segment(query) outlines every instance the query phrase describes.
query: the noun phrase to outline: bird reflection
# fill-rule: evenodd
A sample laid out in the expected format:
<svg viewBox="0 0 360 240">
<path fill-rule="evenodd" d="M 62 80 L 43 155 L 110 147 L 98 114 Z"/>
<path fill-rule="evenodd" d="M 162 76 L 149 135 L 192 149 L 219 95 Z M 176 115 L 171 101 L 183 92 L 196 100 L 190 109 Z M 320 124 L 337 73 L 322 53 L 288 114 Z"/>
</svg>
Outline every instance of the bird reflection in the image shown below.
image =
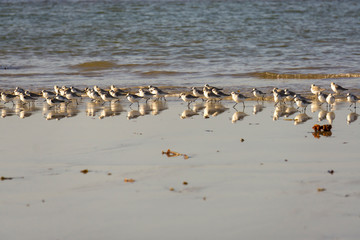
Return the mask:
<svg viewBox="0 0 360 240">
<path fill-rule="evenodd" d="M 296 115 L 294 119 L 294 125 L 297 125 L 305 122 L 309 120 L 310 119 L 312 118 L 305 113 L 301 113 L 297 115 Z"/>
<path fill-rule="evenodd" d="M 157 115 L 161 113 L 163 111 L 167 109 L 167 106 L 165 101 L 158 100 L 156 101 L 151 102 L 150 106 L 152 115 Z"/>
<path fill-rule="evenodd" d="M 229 108 L 224 107 L 221 103 L 217 102 L 206 102 L 205 105 L 203 116 L 205 118 L 209 118 L 211 116 L 217 116 L 227 110 Z"/>
<path fill-rule="evenodd" d="M 356 112 L 352 112 L 348 114 L 347 117 L 347 124 L 349 125 L 354 122 L 358 119 L 359 114 L 356 113 Z"/>
<path fill-rule="evenodd" d="M 275 109 L 273 115 L 273 121 L 277 121 L 280 117 L 282 117 L 286 115 L 285 109 L 286 111 L 286 106 L 280 104 L 276 106 L 275 105 Z"/>
<path fill-rule="evenodd" d="M 15 110 L 13 110 L 9 108 L 5 107 L 6 108 L 1 109 L 1 118 L 9 117 L 12 116 L 16 115 L 14 111 Z"/>
<path fill-rule="evenodd" d="M 191 109 L 185 109 L 180 116 L 181 119 L 189 118 L 196 115 L 200 115 L 198 113 Z"/>
<path fill-rule="evenodd" d="M 260 112 L 263 111 L 264 107 L 263 104 L 255 104 L 253 107 L 253 114 L 255 115 Z"/>
<path fill-rule="evenodd" d="M 17 103 L 16 105 L 15 103 L 15 108 L 14 110 L 15 114 L 19 116 L 19 118 L 23 119 L 31 116 L 33 112 L 37 111 L 39 109 L 33 104 L 21 104 Z"/>
<path fill-rule="evenodd" d="M 66 117 L 66 114 L 65 113 L 61 113 L 55 110 L 51 110 L 46 114 L 45 119 L 48 120 L 59 120 Z"/>
<path fill-rule="evenodd" d="M 320 106 L 317 101 L 313 101 L 311 104 L 311 111 L 312 113 L 316 112 L 320 110 Z"/>
<path fill-rule="evenodd" d="M 204 109 L 205 108 L 205 104 L 203 103 L 194 103 L 193 106 L 193 108 L 192 108 L 194 112 L 198 112 Z"/>
<path fill-rule="evenodd" d="M 107 117 L 113 116 L 113 112 L 112 112 L 110 107 L 104 107 L 100 112 L 99 119 L 103 119 Z"/>
<path fill-rule="evenodd" d="M 232 115 L 231 122 L 233 123 L 237 123 L 235 122 L 240 121 L 242 120 L 247 116 L 249 115 L 242 111 L 237 111 Z"/>
<path fill-rule="evenodd" d="M 329 111 L 326 115 L 326 119 L 328 120 L 329 124 L 332 124 L 335 118 L 335 114 L 332 110 L 330 113 Z"/>
<path fill-rule="evenodd" d="M 142 116 L 144 116 L 150 114 L 151 110 L 151 108 L 149 104 L 147 103 L 143 103 L 139 105 L 139 111 Z"/>
<path fill-rule="evenodd" d="M 287 117 L 288 117 L 296 113 L 297 112 L 299 111 L 294 107 L 292 105 L 290 106 L 286 106 L 284 113 L 284 116 Z"/>
<path fill-rule="evenodd" d="M 318 121 L 320 122 L 324 120 L 325 118 L 326 120 L 326 116 L 328 112 L 324 110 L 320 110 L 318 114 Z"/>
<path fill-rule="evenodd" d="M 127 115 L 127 119 L 129 120 L 137 118 L 142 115 L 141 114 L 138 110 L 131 110 L 129 111 L 128 111 Z"/>
<path fill-rule="evenodd" d="M 96 116 L 99 111 L 101 111 L 101 109 L 102 105 L 100 103 L 96 102 L 88 102 L 86 105 L 86 115 L 90 117 L 92 117 Z"/>
</svg>

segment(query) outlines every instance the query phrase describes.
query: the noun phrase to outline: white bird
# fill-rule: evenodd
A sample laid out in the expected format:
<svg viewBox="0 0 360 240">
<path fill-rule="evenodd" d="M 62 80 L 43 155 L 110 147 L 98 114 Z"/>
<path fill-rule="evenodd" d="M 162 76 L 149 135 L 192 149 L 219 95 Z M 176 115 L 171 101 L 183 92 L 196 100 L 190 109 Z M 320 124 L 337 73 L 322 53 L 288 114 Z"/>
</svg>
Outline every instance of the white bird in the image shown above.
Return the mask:
<svg viewBox="0 0 360 240">
<path fill-rule="evenodd" d="M 112 90 L 116 93 L 119 94 L 126 95 L 126 94 L 122 89 L 118 88 L 113 85 L 111 85 L 110 88 Z"/>
<path fill-rule="evenodd" d="M 192 87 L 193 93 L 194 96 L 199 97 L 203 97 L 204 95 L 203 91 L 195 88 L 196 87 Z"/>
<path fill-rule="evenodd" d="M 95 92 L 97 92 L 100 96 L 100 93 L 105 93 L 108 91 L 106 91 L 103 89 L 102 89 L 96 85 L 93 87 L 93 88 Z"/>
<path fill-rule="evenodd" d="M 166 102 L 166 100 L 165 96 L 169 93 L 163 91 L 160 89 L 156 87 L 150 85 L 149 87 L 149 91 L 156 99 L 160 99 L 163 98 Z"/>
<path fill-rule="evenodd" d="M 221 88 L 216 87 L 212 86 L 208 85 L 210 84 L 206 84 L 204 85 L 204 89 L 206 89 L 212 91 L 212 89 L 220 90 L 224 90 Z"/>
<path fill-rule="evenodd" d="M 195 100 L 199 97 L 192 96 L 194 95 L 184 93 L 180 93 L 180 97 L 183 101 L 188 103 L 188 108 L 192 102 L 197 101 Z"/>
<path fill-rule="evenodd" d="M 71 101 L 71 100 L 75 100 L 77 104 L 78 104 L 78 103 L 77 99 L 82 97 L 77 94 L 71 91 L 71 89 L 67 89 L 64 94 L 64 97 Z"/>
<path fill-rule="evenodd" d="M 42 93 L 43 98 L 47 99 L 46 98 L 54 97 L 55 95 L 56 94 L 50 91 L 44 90 L 41 91 Z"/>
<path fill-rule="evenodd" d="M 307 106 L 310 104 L 311 104 L 311 102 L 303 98 L 301 98 L 296 95 L 295 95 L 294 99 L 298 107 L 300 108 L 300 107 L 304 109 L 305 112 Z"/>
<path fill-rule="evenodd" d="M 36 99 L 42 96 L 42 94 L 39 94 L 31 92 L 28 90 L 25 91 L 25 95 L 26 95 L 30 96 Z"/>
<path fill-rule="evenodd" d="M 141 87 L 138 91 L 137 95 L 145 99 L 146 99 L 146 103 L 147 103 L 149 99 L 154 95 L 152 94 L 151 93 L 147 91 L 142 88 Z"/>
<path fill-rule="evenodd" d="M 60 94 L 60 87 L 59 87 L 56 85 L 54 85 L 54 91 L 56 95 Z"/>
<path fill-rule="evenodd" d="M 266 94 L 263 92 L 255 88 L 253 88 L 252 91 L 251 91 L 256 98 L 261 98 L 263 101 Z"/>
<path fill-rule="evenodd" d="M 326 100 L 327 104 L 328 102 L 328 107 L 333 105 L 335 102 L 335 96 L 334 98 L 333 94 L 330 93 L 327 97 Z"/>
<path fill-rule="evenodd" d="M 54 98 L 46 98 L 46 100 L 47 104 L 51 107 L 53 106 L 57 106 L 61 104 L 61 103 L 65 103 L 65 101 Z"/>
<path fill-rule="evenodd" d="M 351 103 L 349 107 L 351 107 L 354 103 L 355 105 L 354 109 L 355 107 L 356 109 L 356 102 L 359 100 L 357 96 L 350 93 L 347 93 L 347 101 Z"/>
<path fill-rule="evenodd" d="M 275 106 L 282 101 L 283 101 L 286 96 L 285 95 L 284 91 L 282 90 L 280 90 L 276 88 L 273 89 L 273 94 L 275 105 Z"/>
<path fill-rule="evenodd" d="M 311 92 L 315 95 L 318 95 L 316 94 L 320 93 L 326 89 L 324 89 L 314 84 L 312 84 L 310 88 Z"/>
<path fill-rule="evenodd" d="M 21 93 L 25 93 L 25 90 L 19 87 L 16 87 L 14 91 L 14 95 L 15 95 L 19 96 Z"/>
<path fill-rule="evenodd" d="M 94 101 L 100 101 L 102 100 L 100 95 L 92 89 L 86 89 L 86 94 L 87 92 L 88 97 Z"/>
<path fill-rule="evenodd" d="M 245 96 L 239 93 L 231 92 L 231 94 L 232 98 L 235 103 L 236 104 L 232 107 L 234 108 L 237 104 L 241 102 L 243 103 L 243 107 L 245 108 L 244 100 L 248 98 L 248 97 Z"/>
<path fill-rule="evenodd" d="M 20 99 L 23 103 L 28 104 L 35 102 L 36 99 L 32 97 L 28 96 L 23 93 L 20 93 Z"/>
<path fill-rule="evenodd" d="M 331 89 L 337 94 L 339 94 L 344 91 L 349 90 L 345 88 L 344 88 L 341 86 L 333 82 L 331 82 Z"/>
<path fill-rule="evenodd" d="M 231 95 L 229 94 L 227 94 L 223 92 L 222 91 L 215 88 L 212 88 L 212 92 L 216 95 L 220 97 L 227 97 Z"/>
<path fill-rule="evenodd" d="M 205 98 L 209 101 L 214 101 L 212 100 L 216 101 L 221 99 L 218 95 L 214 94 L 211 90 L 207 89 L 204 89 L 203 91 Z"/>
<path fill-rule="evenodd" d="M 128 105 L 130 106 L 134 103 L 138 103 L 138 107 L 139 105 L 139 100 L 143 98 L 141 97 L 140 96 L 128 93 L 126 96 L 127 100 L 132 104 Z"/>
<path fill-rule="evenodd" d="M 110 102 L 115 100 L 118 101 L 118 98 L 113 97 L 109 92 L 101 92 L 101 90 L 99 94 L 100 96 L 104 102 Z"/>
<path fill-rule="evenodd" d="M 124 95 L 123 93 L 114 91 L 113 89 L 110 89 L 109 92 L 110 95 L 115 98 L 118 99 Z"/>
<path fill-rule="evenodd" d="M 318 92 L 317 95 L 317 97 L 319 101 L 321 104 L 319 105 L 321 105 L 326 102 L 326 99 L 328 95 L 322 92 Z"/>
<path fill-rule="evenodd" d="M 5 103 L 12 102 L 14 106 L 14 102 L 13 101 L 17 96 L 12 94 L 8 94 L 3 92 L 1 92 L 1 98 Z"/>
</svg>

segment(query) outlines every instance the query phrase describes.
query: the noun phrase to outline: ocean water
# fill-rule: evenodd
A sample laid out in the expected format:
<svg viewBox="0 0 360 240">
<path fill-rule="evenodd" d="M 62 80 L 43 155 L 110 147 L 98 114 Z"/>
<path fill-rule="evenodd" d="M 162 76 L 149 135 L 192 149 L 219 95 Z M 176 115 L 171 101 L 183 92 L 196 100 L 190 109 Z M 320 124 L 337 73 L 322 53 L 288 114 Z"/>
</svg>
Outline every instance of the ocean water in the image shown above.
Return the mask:
<svg viewBox="0 0 360 240">
<path fill-rule="evenodd" d="M 289 85 L 293 88 L 307 89 L 311 83 L 328 86 L 333 80 L 349 88 L 358 89 L 360 76 L 360 2 L 356 0 L 339 1 L 333 0 L 305 1 L 250 0 L 210 1 L 204 0 L 182 1 L 155 0 L 109 1 L 26 1 L 0 0 L 0 88 L 6 89 L 18 86 L 33 88 L 45 88 L 58 85 L 90 86 L 94 84 L 105 86 L 112 84 L 125 87 L 153 84 L 165 86 L 198 86 L 206 83 L 228 87 L 263 87 Z"/>
</svg>

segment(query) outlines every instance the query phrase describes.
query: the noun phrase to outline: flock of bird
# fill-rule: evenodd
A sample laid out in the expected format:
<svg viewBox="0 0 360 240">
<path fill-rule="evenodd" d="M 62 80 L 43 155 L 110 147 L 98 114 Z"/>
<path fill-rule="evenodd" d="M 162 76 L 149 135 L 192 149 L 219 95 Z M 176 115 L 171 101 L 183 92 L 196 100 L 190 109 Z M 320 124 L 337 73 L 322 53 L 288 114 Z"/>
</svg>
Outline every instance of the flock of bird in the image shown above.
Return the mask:
<svg viewBox="0 0 360 240">
<path fill-rule="evenodd" d="M 205 84 L 202 89 L 192 87 L 192 91 L 177 93 L 168 93 L 155 86 L 149 86 L 145 88 L 139 88 L 137 93 L 129 92 L 111 85 L 108 91 L 97 86 L 90 88 L 80 89 L 73 87 L 61 86 L 63 87 L 54 86 L 54 91 L 44 90 L 39 93 L 31 92 L 18 87 L 11 93 L 1 92 L 1 100 L 5 103 L 13 102 L 16 98 L 23 104 L 30 104 L 34 102 L 39 98 L 44 98 L 50 107 L 56 106 L 73 102 L 77 103 L 80 98 L 88 97 L 95 102 L 107 102 L 118 101 L 122 98 L 126 98 L 130 103 L 130 107 L 134 103 L 139 104 L 140 99 L 147 101 L 151 99 L 157 101 L 163 99 L 165 102 L 167 96 L 177 96 L 189 105 L 198 99 L 211 102 L 217 102 L 224 99 L 233 100 L 235 103 L 234 108 L 238 103 L 242 103 L 245 109 L 244 101 L 250 97 L 234 91 L 229 94 L 224 92 L 223 89 Z M 288 89 L 282 89 L 274 88 L 272 91 L 273 99 L 276 105 L 282 104 L 288 101 L 294 101 L 298 107 L 305 111 L 307 106 L 312 103 L 310 100 Z M 334 93 L 325 94 L 325 89 L 312 83 L 310 88 L 311 92 L 320 104 L 327 103 L 328 107 L 334 104 L 336 95 L 340 95 L 349 89 L 340 86 L 332 82 L 330 87 Z M 257 100 L 264 100 L 267 94 L 258 89 L 253 88 L 251 92 Z M 348 92 L 346 96 L 347 101 L 351 103 L 350 107 L 354 104 L 356 109 L 356 102 L 360 99 L 355 95 Z"/>
</svg>

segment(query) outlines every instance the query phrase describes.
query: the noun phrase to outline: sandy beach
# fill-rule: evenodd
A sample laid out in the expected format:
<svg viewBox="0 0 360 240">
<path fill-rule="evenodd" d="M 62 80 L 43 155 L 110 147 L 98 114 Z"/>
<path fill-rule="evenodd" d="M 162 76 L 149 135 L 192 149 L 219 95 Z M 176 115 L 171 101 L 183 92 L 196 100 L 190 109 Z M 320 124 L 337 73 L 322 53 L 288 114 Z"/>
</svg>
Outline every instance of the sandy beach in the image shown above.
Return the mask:
<svg viewBox="0 0 360 240">
<path fill-rule="evenodd" d="M 109 103 L 93 107 L 84 101 L 67 117 L 46 121 L 49 111 L 40 101 L 22 120 L 17 113 L 6 115 L 0 122 L 1 175 L 0 188 L 1 196 L 0 203 L 1 223 L 0 236 L 5 239 L 221 239 L 358 239 L 360 215 L 358 204 L 360 196 L 359 187 L 358 137 L 359 121 L 347 124 L 347 116 L 353 112 L 348 103 L 341 102 L 336 105 L 331 119 L 318 120 L 320 109 L 313 106 L 306 109 L 307 121 L 296 124 L 292 119 L 299 118 L 299 111 L 274 117 L 279 113 L 272 102 L 246 101 L 244 112 L 240 103 L 235 110 L 232 102 L 225 101 L 215 107 L 205 108 L 201 102 L 190 106 L 171 97 L 166 103 L 129 107 L 129 102 L 121 101 L 113 112 Z M 328 124 L 332 120 L 331 136 L 314 136 L 312 126 L 316 124 Z M 161 152 L 169 149 L 188 156 L 169 157 Z"/>
</svg>

